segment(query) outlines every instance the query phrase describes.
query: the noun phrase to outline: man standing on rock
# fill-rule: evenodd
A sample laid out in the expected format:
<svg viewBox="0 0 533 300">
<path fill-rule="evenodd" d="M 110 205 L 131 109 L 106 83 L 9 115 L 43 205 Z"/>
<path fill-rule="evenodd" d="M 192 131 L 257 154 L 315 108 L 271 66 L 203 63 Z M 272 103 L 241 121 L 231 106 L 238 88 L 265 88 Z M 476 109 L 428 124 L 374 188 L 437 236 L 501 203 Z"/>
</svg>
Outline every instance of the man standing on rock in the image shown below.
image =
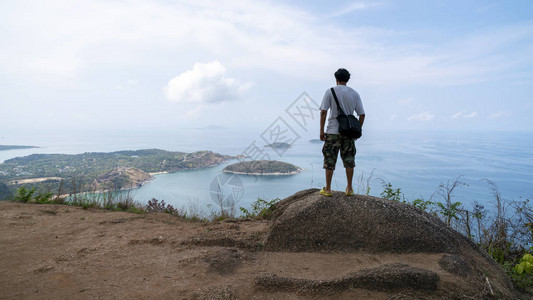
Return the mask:
<svg viewBox="0 0 533 300">
<path fill-rule="evenodd" d="M 325 93 L 320 108 L 321 112 L 320 123 L 320 140 L 325 141 L 322 151 L 324 158 L 324 166 L 326 178 L 326 185 L 320 192 L 321 195 L 328 196 L 332 196 L 331 187 L 331 183 L 339 151 L 346 171 L 347 181 L 347 186 L 345 190 L 346 195 L 352 195 L 353 191 L 352 182 L 355 164 L 355 157 L 356 151 L 354 139 L 340 135 L 338 129 L 339 125 L 337 120 L 338 110 L 331 90 L 329 88 Z M 344 113 L 347 115 L 353 114 L 354 110 L 357 114 L 362 127 L 365 119 L 365 114 L 362 102 L 358 93 L 353 89 L 346 85 L 350 78 L 350 73 L 345 69 L 341 68 L 336 71 L 334 75 L 336 79 L 336 86 L 333 88 Z M 324 129 L 328 109 L 331 109 L 326 132 Z"/>
</svg>

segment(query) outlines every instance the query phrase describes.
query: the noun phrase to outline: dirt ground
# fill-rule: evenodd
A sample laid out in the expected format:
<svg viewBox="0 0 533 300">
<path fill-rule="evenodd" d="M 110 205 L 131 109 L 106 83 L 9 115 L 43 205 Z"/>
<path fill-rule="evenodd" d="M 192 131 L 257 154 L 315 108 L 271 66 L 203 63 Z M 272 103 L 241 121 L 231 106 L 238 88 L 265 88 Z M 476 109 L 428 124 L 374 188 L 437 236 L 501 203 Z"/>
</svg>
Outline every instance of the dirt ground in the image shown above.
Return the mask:
<svg viewBox="0 0 533 300">
<path fill-rule="evenodd" d="M 135 214 L 57 205 L 43 205 L 0 202 L 0 299 L 83 299 L 90 298 L 117 299 L 309 299 L 449 299 L 462 299 L 461 295 L 450 292 L 450 286 L 457 290 L 467 283 L 459 276 L 450 274 L 438 266 L 443 254 L 294 253 L 262 251 L 262 242 L 270 226 L 269 221 L 233 220 L 209 223 L 187 221 L 167 214 Z M 435 272 L 440 278 L 437 291 L 428 292 L 408 290 L 383 291 L 349 288 L 328 293 L 311 295 L 283 288 L 266 290 L 257 285 L 257 279 L 266 274 L 321 282 L 342 277 L 361 270 L 399 263 Z"/>
</svg>

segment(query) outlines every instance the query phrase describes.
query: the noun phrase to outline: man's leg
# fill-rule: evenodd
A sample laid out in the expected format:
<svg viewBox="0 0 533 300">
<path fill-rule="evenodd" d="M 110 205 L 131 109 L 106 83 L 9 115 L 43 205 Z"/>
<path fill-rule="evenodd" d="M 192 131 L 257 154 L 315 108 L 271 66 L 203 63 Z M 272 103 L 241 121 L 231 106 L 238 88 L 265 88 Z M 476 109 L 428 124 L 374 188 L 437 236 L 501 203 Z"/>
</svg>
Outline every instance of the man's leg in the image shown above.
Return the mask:
<svg viewBox="0 0 533 300">
<path fill-rule="evenodd" d="M 325 170 L 326 180 L 326 187 L 324 189 L 325 192 L 331 192 L 331 184 L 332 178 L 334 171 L 335 170 L 327 169 Z"/>
<path fill-rule="evenodd" d="M 355 158 L 356 150 L 354 140 L 347 138 L 343 138 L 341 142 L 340 153 L 341 151 L 341 158 L 342 158 L 345 170 L 346 170 L 347 184 L 346 192 L 349 194 L 353 192 L 352 184 L 355 164 Z"/>
<path fill-rule="evenodd" d="M 352 193 L 353 192 L 352 181 L 354 172 L 354 168 L 346 168 L 347 184 L 347 191 L 348 193 Z"/>
<path fill-rule="evenodd" d="M 339 136 L 335 134 L 326 134 L 326 140 L 323 147 L 322 151 L 324 156 L 324 164 L 323 166 L 325 170 L 326 181 L 326 185 L 323 190 L 328 193 L 331 191 L 331 184 L 334 171 L 336 163 L 339 150 L 339 146 L 338 139 L 339 141 Z"/>
</svg>

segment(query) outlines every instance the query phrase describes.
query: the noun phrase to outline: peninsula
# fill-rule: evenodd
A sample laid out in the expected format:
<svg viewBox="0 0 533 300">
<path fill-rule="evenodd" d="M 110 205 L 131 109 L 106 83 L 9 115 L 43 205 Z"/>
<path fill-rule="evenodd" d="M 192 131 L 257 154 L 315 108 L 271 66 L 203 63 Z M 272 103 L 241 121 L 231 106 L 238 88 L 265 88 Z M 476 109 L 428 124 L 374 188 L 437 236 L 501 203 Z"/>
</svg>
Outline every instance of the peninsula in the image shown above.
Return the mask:
<svg viewBox="0 0 533 300">
<path fill-rule="evenodd" d="M 156 149 L 146 149 L 133 151 L 121 151 L 106 153 L 86 153 L 73 155 L 61 154 L 33 154 L 28 156 L 9 159 L 0 164 L 0 186 L 8 187 L 13 191 L 21 186 L 36 187 L 39 192 L 70 193 L 114 189 L 129 189 L 139 187 L 151 179 L 153 174 L 164 173 L 172 173 L 180 170 L 201 168 L 214 166 L 234 157 L 220 154 L 209 151 L 200 151 L 189 153 L 168 151 Z"/>
<path fill-rule="evenodd" d="M 259 161 L 246 161 L 240 162 L 226 166 L 222 171 L 223 172 L 236 174 L 249 175 L 293 175 L 299 173 L 302 169 L 292 164 L 279 161 L 261 160 Z"/>
<path fill-rule="evenodd" d="M 32 146 L 16 145 L 0 145 L 0 151 L 9 150 L 19 149 L 23 149 L 40 148 L 36 146 Z"/>
</svg>

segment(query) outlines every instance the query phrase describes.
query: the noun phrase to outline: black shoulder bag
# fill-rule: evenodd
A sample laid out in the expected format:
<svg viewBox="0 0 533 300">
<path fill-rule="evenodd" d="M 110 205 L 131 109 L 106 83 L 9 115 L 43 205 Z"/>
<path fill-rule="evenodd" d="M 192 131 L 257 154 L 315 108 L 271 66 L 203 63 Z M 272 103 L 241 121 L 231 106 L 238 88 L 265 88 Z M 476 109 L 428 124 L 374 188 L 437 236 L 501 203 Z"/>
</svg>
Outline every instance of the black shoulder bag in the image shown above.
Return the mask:
<svg viewBox="0 0 533 300">
<path fill-rule="evenodd" d="M 346 115 L 340 105 L 333 87 L 331 89 L 332 93 L 338 109 L 338 114 L 337 119 L 339 126 L 339 134 L 343 136 L 355 139 L 361 138 L 362 134 L 362 130 L 361 125 L 358 119 L 354 115 L 350 114 L 351 115 Z"/>
</svg>

